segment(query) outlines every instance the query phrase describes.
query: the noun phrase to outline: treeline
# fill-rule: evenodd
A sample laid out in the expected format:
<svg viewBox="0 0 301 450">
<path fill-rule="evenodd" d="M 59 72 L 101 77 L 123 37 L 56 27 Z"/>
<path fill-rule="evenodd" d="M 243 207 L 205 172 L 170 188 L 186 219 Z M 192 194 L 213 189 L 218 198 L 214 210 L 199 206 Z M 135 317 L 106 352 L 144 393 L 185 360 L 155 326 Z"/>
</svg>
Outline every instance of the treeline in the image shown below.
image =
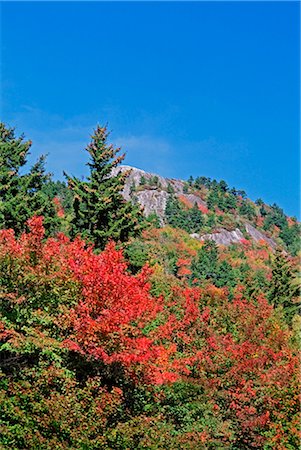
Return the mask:
<svg viewBox="0 0 301 450">
<path fill-rule="evenodd" d="M 292 218 L 288 219 L 283 210 L 276 204 L 268 205 L 264 203 L 262 199 L 258 199 L 254 202 L 248 199 L 245 191 L 234 188 L 230 188 L 224 180 L 217 181 L 217 180 L 202 176 L 196 177 L 195 179 L 191 176 L 184 186 L 184 192 L 201 194 L 202 199 L 205 201 L 211 217 L 209 225 L 222 224 L 223 220 L 217 217 L 217 213 L 225 218 L 225 223 L 231 222 L 230 218 L 232 215 L 232 223 L 237 224 L 236 218 L 241 217 L 246 219 L 262 230 L 271 234 L 280 239 L 279 243 L 281 243 L 291 254 L 296 255 L 300 250 L 300 239 L 301 227 L 296 218 Z"/>
<path fill-rule="evenodd" d="M 106 128 L 98 126 L 86 150 L 89 154 L 89 174 L 87 180 L 82 180 L 65 174 L 67 184 L 60 181 L 55 182 L 51 180 L 51 175 L 45 170 L 45 156 L 41 156 L 38 160 L 26 173 L 27 161 L 32 141 L 26 141 L 23 136 L 16 137 L 14 130 L 0 123 L 0 228 L 11 228 L 19 235 L 26 230 L 26 221 L 35 215 L 43 216 L 46 236 L 52 236 L 59 231 L 63 231 L 72 238 L 79 234 L 101 250 L 110 239 L 122 242 L 140 233 L 143 221 L 141 213 L 138 207 L 124 200 L 121 194 L 125 181 L 126 174 L 119 173 L 113 177 L 110 171 L 123 161 L 124 155 L 118 156 L 120 150 L 107 143 L 108 133 Z"/>
<path fill-rule="evenodd" d="M 188 235 L 210 226 L 210 220 L 220 224 L 230 220 L 232 216 L 190 204 L 175 196 L 171 185 L 166 212 L 169 227 L 148 226 L 136 205 L 125 202 L 120 193 L 125 183 L 126 172 L 111 176 L 111 172 L 124 158 L 107 142 L 108 132 L 98 126 L 87 149 L 89 156 L 89 175 L 85 181 L 65 174 L 67 182 L 54 182 L 45 170 L 45 158 L 41 157 L 26 173 L 26 162 L 31 144 L 2 124 L 0 146 L 0 428 L 0 447 L 24 450 L 140 450 L 293 449 L 299 445 L 298 427 L 300 419 L 299 391 L 300 299 L 298 261 L 279 248 L 275 253 L 263 242 L 244 241 L 221 249 L 212 242 L 201 242 Z M 283 223 L 280 211 L 274 210 L 279 224 Z M 152 187 L 158 187 L 160 181 L 152 177 Z M 209 194 L 200 190 L 197 195 Z"/>
<path fill-rule="evenodd" d="M 172 229 L 149 229 L 144 239 L 133 240 L 132 245 L 145 242 L 153 266 L 143 265 L 134 276 L 121 251 L 112 242 L 98 255 L 80 239 L 71 240 L 63 234 L 45 239 L 42 217 L 34 217 L 28 221 L 29 231 L 16 238 L 11 230 L 0 230 L 0 381 L 1 427 L 0 444 L 3 448 L 50 450 L 54 449 L 121 450 L 154 449 L 161 450 L 252 449 L 296 448 L 298 444 L 299 402 L 299 361 L 296 336 L 283 320 L 280 304 L 273 306 L 274 299 L 269 303 L 264 293 L 265 287 L 257 283 L 255 291 L 249 289 L 260 267 L 268 268 L 268 254 L 265 250 L 251 256 L 246 249 L 237 248 L 228 254 L 218 254 L 215 244 L 207 243 L 196 251 L 192 250 L 197 241 L 189 242 Z M 244 252 L 249 267 L 247 277 L 236 285 L 221 277 L 227 256 L 232 270 L 242 258 Z M 164 251 L 179 253 L 177 276 L 171 276 L 163 270 L 161 258 Z M 275 283 L 276 294 L 288 303 L 288 286 L 282 283 L 285 269 L 276 275 L 281 291 Z M 268 271 L 261 273 L 267 284 Z M 191 266 L 187 258 L 186 254 L 192 257 Z"/>
</svg>

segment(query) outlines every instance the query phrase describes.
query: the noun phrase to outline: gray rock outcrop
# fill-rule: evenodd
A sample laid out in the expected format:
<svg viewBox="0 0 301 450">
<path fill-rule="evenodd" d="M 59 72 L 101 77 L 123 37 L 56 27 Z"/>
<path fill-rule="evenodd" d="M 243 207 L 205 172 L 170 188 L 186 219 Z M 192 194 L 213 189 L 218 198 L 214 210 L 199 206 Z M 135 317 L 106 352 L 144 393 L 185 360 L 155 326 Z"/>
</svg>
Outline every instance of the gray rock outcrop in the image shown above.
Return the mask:
<svg viewBox="0 0 301 450">
<path fill-rule="evenodd" d="M 167 201 L 170 195 L 170 187 L 173 190 L 175 195 L 185 197 L 190 204 L 195 204 L 206 207 L 206 202 L 197 195 L 190 193 L 184 193 L 183 189 L 186 183 L 181 180 L 166 178 L 159 175 L 147 172 L 141 169 L 125 165 L 113 169 L 112 174 L 115 175 L 120 172 L 129 172 L 122 194 L 127 201 L 135 201 L 139 203 L 143 209 L 143 212 L 146 217 L 153 213 L 157 215 L 160 221 L 161 226 L 165 225 L 165 210 Z M 213 240 L 219 245 L 223 245 L 227 246 L 234 243 L 238 243 L 245 237 L 239 228 L 229 231 L 223 228 L 219 228 L 216 232 L 209 234 L 201 235 L 197 233 L 191 234 L 192 237 L 201 241 L 208 240 Z M 277 245 L 275 241 L 246 221 L 243 225 L 246 231 L 255 242 L 262 240 L 274 249 Z M 151 183 L 155 176 L 156 178 L 156 184 Z M 147 183 L 141 183 L 142 176 Z"/>
<path fill-rule="evenodd" d="M 160 190 L 161 191 L 155 190 L 144 190 L 136 193 L 135 195 L 139 204 L 142 206 L 144 215 L 147 217 L 152 213 L 155 213 L 159 218 L 161 226 L 165 225 L 164 224 L 165 213 L 166 203 L 169 195 L 166 191 Z"/>
<path fill-rule="evenodd" d="M 248 223 L 246 223 L 245 226 L 245 228 L 247 232 L 252 238 L 255 242 L 259 242 L 261 240 L 265 241 L 267 244 L 273 248 L 276 248 L 277 245 L 275 241 L 264 234 L 264 233 L 257 229 L 252 225 Z"/>
<path fill-rule="evenodd" d="M 209 240 L 215 241 L 217 245 L 223 245 L 227 246 L 234 243 L 239 243 L 244 237 L 241 231 L 237 228 L 236 229 L 232 231 L 228 231 L 222 228 L 217 231 L 217 232 L 210 234 L 206 234 L 198 237 L 198 239 L 202 241 Z M 194 237 L 193 235 L 190 236 Z"/>
</svg>

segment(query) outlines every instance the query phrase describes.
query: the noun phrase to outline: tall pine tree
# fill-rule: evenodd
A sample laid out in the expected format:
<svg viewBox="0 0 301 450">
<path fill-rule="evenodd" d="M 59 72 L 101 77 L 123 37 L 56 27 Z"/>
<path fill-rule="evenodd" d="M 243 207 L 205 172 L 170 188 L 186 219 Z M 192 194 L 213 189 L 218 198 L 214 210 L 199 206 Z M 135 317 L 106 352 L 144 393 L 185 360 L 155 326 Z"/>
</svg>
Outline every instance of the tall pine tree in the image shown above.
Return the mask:
<svg viewBox="0 0 301 450">
<path fill-rule="evenodd" d="M 119 172 L 113 175 L 112 170 L 116 168 L 124 158 L 125 155 L 117 156 L 121 148 L 115 148 L 107 143 L 108 134 L 107 128 L 98 126 L 93 136 L 91 142 L 86 149 L 90 156 L 90 160 L 87 164 L 91 170 L 86 182 L 75 177 L 71 177 L 66 174 L 69 186 L 72 190 L 74 195 L 73 207 L 74 215 L 72 222 L 72 232 L 73 236 L 79 233 L 87 240 L 94 243 L 96 247 L 102 249 L 109 239 L 124 242 L 130 237 L 138 234 L 141 227 L 140 222 L 141 214 L 138 207 L 124 200 L 121 194 L 126 180 L 127 173 Z"/>
<path fill-rule="evenodd" d="M 50 178 L 50 174 L 45 173 L 45 156 L 41 156 L 38 160 L 27 173 L 21 173 L 21 171 L 27 163 L 27 159 L 31 145 L 31 141 L 25 141 L 23 135 L 17 138 L 15 135 L 14 129 L 6 127 L 4 123 L 0 123 L 0 228 L 13 228 L 18 235 L 24 230 L 26 221 L 34 215 L 41 215 L 45 216 L 45 225 L 48 232 L 54 230 L 58 224 L 56 224 L 57 217 L 54 205 L 52 201 L 42 190 Z"/>
</svg>

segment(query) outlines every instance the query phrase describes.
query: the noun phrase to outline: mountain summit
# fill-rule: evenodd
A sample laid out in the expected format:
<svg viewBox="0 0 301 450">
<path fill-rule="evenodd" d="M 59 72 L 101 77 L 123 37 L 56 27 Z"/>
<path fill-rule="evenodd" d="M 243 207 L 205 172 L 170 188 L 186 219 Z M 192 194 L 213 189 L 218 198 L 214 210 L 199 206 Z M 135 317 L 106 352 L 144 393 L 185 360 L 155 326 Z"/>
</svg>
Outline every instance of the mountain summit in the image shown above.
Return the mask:
<svg viewBox="0 0 301 450">
<path fill-rule="evenodd" d="M 185 229 L 194 238 L 200 240 L 213 240 L 219 245 L 229 245 L 240 242 L 245 239 L 257 242 L 263 241 L 274 250 L 278 245 L 295 254 L 295 242 L 297 238 L 299 226 L 294 218 L 287 217 L 282 210 L 275 204 L 271 206 L 267 205 L 260 199 L 254 202 L 247 198 L 244 191 L 228 187 L 225 181 L 212 180 L 206 177 L 199 177 L 194 180 L 192 177 L 187 181 L 168 178 L 133 167 L 124 164 L 112 170 L 114 175 L 121 171 L 128 174 L 122 194 L 126 200 L 140 205 L 146 217 L 156 217 L 161 226 L 169 224 L 176 227 Z M 194 215 L 194 220 L 189 216 Z"/>
</svg>

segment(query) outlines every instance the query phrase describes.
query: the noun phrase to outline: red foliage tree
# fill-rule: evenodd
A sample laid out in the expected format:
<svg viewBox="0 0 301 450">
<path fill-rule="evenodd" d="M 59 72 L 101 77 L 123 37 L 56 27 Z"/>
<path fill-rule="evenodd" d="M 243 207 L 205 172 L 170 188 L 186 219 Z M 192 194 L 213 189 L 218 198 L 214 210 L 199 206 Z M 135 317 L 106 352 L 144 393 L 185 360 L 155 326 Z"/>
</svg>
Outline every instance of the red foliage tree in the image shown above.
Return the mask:
<svg viewBox="0 0 301 450">
<path fill-rule="evenodd" d="M 121 250 L 111 242 L 101 254 L 97 254 L 80 239 L 70 240 L 62 234 L 44 241 L 43 219 L 35 216 L 28 221 L 29 233 L 23 233 L 18 241 L 11 230 L 0 230 L 0 260 L 6 274 L 0 280 L 4 301 L 1 307 L 0 339 L 14 355 L 23 351 L 26 356 L 32 347 L 35 355 L 43 349 L 43 355 L 51 353 L 55 361 L 63 361 L 62 353 L 74 352 L 80 354 L 89 363 L 109 367 L 116 366 L 135 382 L 140 382 L 145 385 L 166 383 L 178 380 L 201 386 L 205 400 L 222 422 L 229 425 L 235 437 L 235 448 L 290 448 L 298 442 L 297 431 L 299 404 L 299 362 L 291 344 L 291 331 L 279 318 L 264 296 L 259 294 L 253 299 L 244 299 L 244 288 L 241 284 L 235 288 L 231 303 L 226 289 L 208 285 L 203 289 L 186 287 L 184 275 L 165 298 L 151 295 L 150 270 L 146 265 L 138 275 L 131 275 Z M 179 270 L 186 270 L 189 260 L 181 257 L 178 262 Z M 245 253 L 249 259 L 255 258 L 255 251 L 245 246 Z M 255 267 L 266 259 L 266 250 L 262 249 Z M 226 446 L 232 445 L 226 430 L 223 439 Z M 204 429 L 201 435 L 204 440 L 211 438 Z"/>
</svg>

